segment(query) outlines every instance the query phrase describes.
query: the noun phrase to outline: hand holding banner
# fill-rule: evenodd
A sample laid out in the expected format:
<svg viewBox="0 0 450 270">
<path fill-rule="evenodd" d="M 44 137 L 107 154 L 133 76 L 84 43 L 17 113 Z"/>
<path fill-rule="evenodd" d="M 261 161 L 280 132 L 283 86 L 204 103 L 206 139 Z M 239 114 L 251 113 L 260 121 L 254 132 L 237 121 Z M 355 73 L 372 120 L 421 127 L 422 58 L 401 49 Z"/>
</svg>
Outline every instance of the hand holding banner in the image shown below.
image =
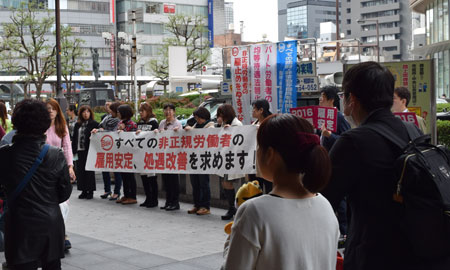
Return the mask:
<svg viewBox="0 0 450 270">
<path fill-rule="evenodd" d="M 195 129 L 187 131 L 165 131 L 160 133 L 148 132 L 142 132 L 137 135 L 133 132 L 101 132 L 92 134 L 86 166 L 86 170 L 97 171 L 111 171 L 145 173 L 180 173 L 185 174 L 189 173 L 202 174 L 250 174 L 255 173 L 256 135 L 257 126 L 243 126 L 241 127 Z"/>
<path fill-rule="evenodd" d="M 325 128 L 335 133 L 337 129 L 337 109 L 333 108 L 318 106 L 306 106 L 304 107 L 290 108 L 290 113 L 298 116 L 303 118 L 307 120 L 317 129 L 321 129 L 324 124 Z"/>
</svg>

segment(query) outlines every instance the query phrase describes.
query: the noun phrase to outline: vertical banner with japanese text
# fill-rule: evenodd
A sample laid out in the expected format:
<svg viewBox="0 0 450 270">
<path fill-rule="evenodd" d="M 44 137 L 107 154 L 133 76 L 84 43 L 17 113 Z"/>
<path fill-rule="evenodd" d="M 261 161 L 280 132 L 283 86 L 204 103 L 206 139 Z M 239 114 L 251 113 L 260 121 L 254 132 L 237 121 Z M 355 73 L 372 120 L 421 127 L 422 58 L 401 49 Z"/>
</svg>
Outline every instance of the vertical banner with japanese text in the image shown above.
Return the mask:
<svg viewBox="0 0 450 270">
<path fill-rule="evenodd" d="M 86 170 L 95 171 L 110 171 L 144 173 L 179 173 L 184 174 L 188 173 L 203 174 L 250 174 L 255 173 L 256 137 L 257 127 L 249 125 L 248 126 L 221 128 L 195 129 L 187 131 L 164 131 L 159 133 L 149 132 L 142 132 L 137 135 L 133 132 L 100 132 L 92 134 L 90 144 L 86 166 Z"/>
<path fill-rule="evenodd" d="M 278 43 L 277 65 L 278 95 L 278 110 L 282 113 L 289 113 L 291 108 L 297 107 L 297 92 L 296 88 L 297 80 L 297 41 L 295 40 L 293 41 L 287 41 Z"/>
<path fill-rule="evenodd" d="M 250 98 L 251 100 L 249 81 L 249 56 L 248 52 L 247 47 L 233 47 L 232 50 L 231 62 L 232 70 L 232 79 L 233 91 L 232 96 L 233 106 L 236 111 L 237 118 L 245 125 L 251 124 L 251 105 Z"/>
<path fill-rule="evenodd" d="M 250 46 L 250 56 L 252 68 L 251 75 L 251 84 L 252 88 L 251 97 L 251 101 L 259 99 L 265 99 L 269 102 L 271 111 L 276 113 L 278 108 L 277 89 L 276 73 L 277 71 L 277 55 L 276 44 L 258 44 Z"/>
</svg>

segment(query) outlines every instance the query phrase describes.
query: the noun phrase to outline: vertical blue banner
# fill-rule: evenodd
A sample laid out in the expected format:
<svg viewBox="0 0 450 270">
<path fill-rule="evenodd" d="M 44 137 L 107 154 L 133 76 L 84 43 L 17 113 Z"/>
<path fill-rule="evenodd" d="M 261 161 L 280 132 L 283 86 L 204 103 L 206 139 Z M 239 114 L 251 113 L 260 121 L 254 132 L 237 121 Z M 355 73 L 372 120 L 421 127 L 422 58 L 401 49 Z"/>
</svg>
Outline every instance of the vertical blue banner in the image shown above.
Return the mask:
<svg viewBox="0 0 450 270">
<path fill-rule="evenodd" d="M 278 111 L 281 113 L 290 113 L 290 108 L 294 108 L 297 107 L 297 93 L 296 89 L 297 79 L 297 41 L 296 40 L 292 41 L 287 41 L 278 43 L 277 52 L 277 83 L 278 89 L 277 93 L 278 99 Z"/>
<path fill-rule="evenodd" d="M 208 0 L 208 35 L 209 45 L 211 48 L 214 47 L 214 29 L 213 10 L 213 0 Z"/>
</svg>

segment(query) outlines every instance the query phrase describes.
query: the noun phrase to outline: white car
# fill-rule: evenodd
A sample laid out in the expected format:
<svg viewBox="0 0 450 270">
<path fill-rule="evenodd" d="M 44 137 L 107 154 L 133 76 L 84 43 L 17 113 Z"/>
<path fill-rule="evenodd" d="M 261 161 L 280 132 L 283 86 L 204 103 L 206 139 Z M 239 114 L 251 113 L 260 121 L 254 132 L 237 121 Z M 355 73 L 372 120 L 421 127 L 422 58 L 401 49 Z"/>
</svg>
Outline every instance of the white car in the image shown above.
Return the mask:
<svg viewBox="0 0 450 270">
<path fill-rule="evenodd" d="M 443 104 L 448 103 L 445 99 L 439 98 L 437 98 L 436 103 L 437 104 Z"/>
</svg>

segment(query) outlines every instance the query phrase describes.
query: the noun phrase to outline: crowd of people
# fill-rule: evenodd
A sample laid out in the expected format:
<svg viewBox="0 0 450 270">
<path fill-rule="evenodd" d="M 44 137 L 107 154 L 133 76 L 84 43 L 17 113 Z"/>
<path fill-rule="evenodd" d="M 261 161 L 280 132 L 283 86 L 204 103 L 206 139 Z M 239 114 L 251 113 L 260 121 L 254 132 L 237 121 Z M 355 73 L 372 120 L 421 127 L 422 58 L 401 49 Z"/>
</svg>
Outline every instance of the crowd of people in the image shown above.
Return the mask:
<svg viewBox="0 0 450 270">
<path fill-rule="evenodd" d="M 222 220 L 234 219 L 231 232 L 225 244 L 223 269 L 336 269 L 338 243 L 340 237 L 346 237 L 344 269 L 437 269 L 450 269 L 450 255 L 426 260 L 411 249 L 404 227 L 400 225 L 392 197 L 396 187 L 394 164 L 400 150 L 370 128 L 374 125 L 383 125 L 404 141 L 409 141 L 408 134 L 400 119 L 394 116 L 392 111 L 405 111 L 410 98 L 403 89 L 394 89 L 394 77 L 386 68 L 373 61 L 352 66 L 345 74 L 343 82 L 343 113 L 339 112 L 337 118 L 337 131 L 333 132 L 323 127 L 317 130 L 306 120 L 290 114 L 272 114 L 267 100 L 256 100 L 252 105 L 257 131 L 256 175 L 220 175 L 228 209 Z M 45 102 L 27 99 L 16 104 L 12 118 L 13 130 L 2 138 L 7 145 L 0 148 L 1 168 L 0 184 L 5 187 L 6 197 L 10 198 L 46 144 L 52 145 L 27 184 L 14 202 L 8 202 L 5 223 L 6 260 L 12 269 L 36 269 L 39 263 L 46 269 L 61 269 L 60 260 L 63 256 L 65 234 L 63 221 L 67 219 L 68 203 L 74 181 L 80 191 L 79 199 L 93 199 L 96 188 L 94 172 L 85 170 L 91 134 L 104 131 L 140 133 L 144 131 L 163 132 L 170 130 L 181 132 L 202 128 L 226 128 L 241 125 L 231 104 L 222 104 L 217 111 L 217 124 L 213 121 L 208 110 L 200 106 L 194 111 L 195 125 L 184 128 L 176 118 L 176 107 L 172 104 L 163 105 L 165 119 L 159 123 L 149 104 L 141 103 L 139 109 L 140 118 L 136 124 L 132 119 L 133 111 L 129 105 L 116 102 L 106 104 L 107 112 L 99 123 L 94 120 L 94 114 L 90 106 L 68 106 L 66 119 L 57 102 L 52 99 Z M 103 172 L 104 192 L 99 196 L 123 205 L 136 204 L 136 179 L 133 173 L 114 173 L 114 191 L 111 187 L 111 172 Z M 190 174 L 194 205 L 187 213 L 200 216 L 210 214 L 211 195 L 209 174 Z M 245 177 L 249 180 L 258 179 L 266 194 L 250 199 L 236 209 L 234 181 Z M 165 202 L 160 208 L 167 211 L 179 210 L 179 176 L 175 174 L 161 174 L 166 196 Z M 146 199 L 139 206 L 150 208 L 158 206 L 158 183 L 154 174 L 145 174 L 141 176 Z M 337 87 L 323 87 L 319 105 L 327 107 L 340 107 Z M 0 103 L 0 135 L 12 127 Z"/>
</svg>

